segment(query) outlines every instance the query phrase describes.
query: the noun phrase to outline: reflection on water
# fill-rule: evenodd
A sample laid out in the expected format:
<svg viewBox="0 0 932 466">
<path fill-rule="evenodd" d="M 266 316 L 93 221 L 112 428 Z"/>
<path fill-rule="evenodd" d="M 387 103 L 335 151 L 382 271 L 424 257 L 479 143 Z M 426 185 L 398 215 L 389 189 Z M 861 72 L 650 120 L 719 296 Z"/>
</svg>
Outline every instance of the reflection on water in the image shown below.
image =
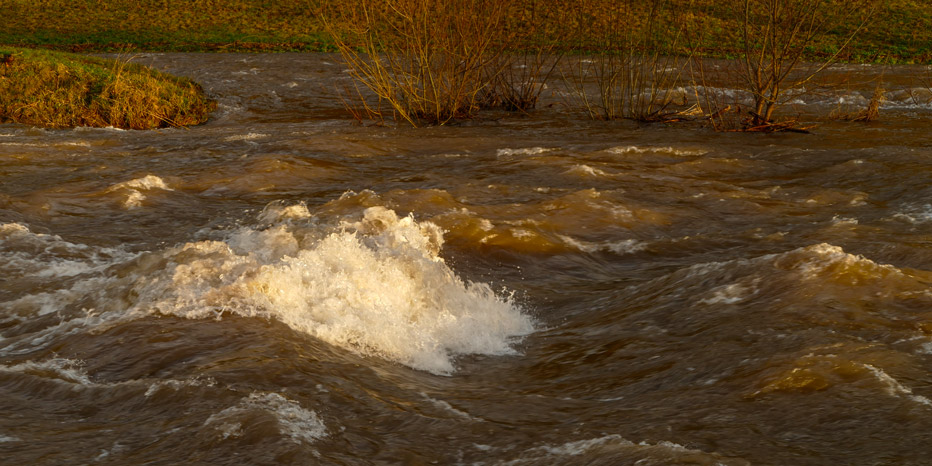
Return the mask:
<svg viewBox="0 0 932 466">
<path fill-rule="evenodd" d="M 433 129 L 353 127 L 329 90 L 346 75 L 331 55 L 153 55 L 141 58 L 163 69 L 194 77 L 219 98 L 219 111 L 206 126 L 145 132 L 93 129 L 50 131 L 0 125 L 0 409 L 0 452 L 7 461 L 28 464 L 144 463 L 263 464 L 295 463 L 588 464 L 925 464 L 932 455 L 932 262 L 929 106 L 915 98 L 908 67 L 888 72 L 886 119 L 869 125 L 824 121 L 814 135 L 717 134 L 701 129 L 587 121 L 556 111 Z M 817 96 L 797 104 L 802 112 L 819 112 L 837 103 Z"/>
</svg>

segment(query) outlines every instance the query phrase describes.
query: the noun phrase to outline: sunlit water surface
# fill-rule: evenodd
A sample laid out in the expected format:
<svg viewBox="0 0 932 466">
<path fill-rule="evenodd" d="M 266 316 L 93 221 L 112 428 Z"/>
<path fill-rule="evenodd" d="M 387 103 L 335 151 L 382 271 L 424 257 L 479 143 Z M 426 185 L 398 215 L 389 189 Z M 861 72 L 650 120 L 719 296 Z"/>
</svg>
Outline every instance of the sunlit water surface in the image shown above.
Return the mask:
<svg viewBox="0 0 932 466">
<path fill-rule="evenodd" d="M 674 126 L 594 122 L 563 112 L 559 84 L 544 92 L 553 107 L 529 115 L 425 129 L 354 126 L 331 91 L 347 81 L 343 67 L 330 55 L 158 54 L 136 59 L 201 81 L 220 103 L 214 118 L 202 127 L 144 132 L 103 129 L 43 130 L 0 125 L 0 462 L 7 464 L 700 464 L 930 464 L 932 452 L 932 108 L 910 97 L 912 68 L 887 71 L 888 101 L 878 124 L 823 121 L 813 134 L 737 134 Z M 831 102 L 799 101 L 800 111 L 824 111 Z M 848 97 L 864 100 L 870 87 Z"/>
</svg>

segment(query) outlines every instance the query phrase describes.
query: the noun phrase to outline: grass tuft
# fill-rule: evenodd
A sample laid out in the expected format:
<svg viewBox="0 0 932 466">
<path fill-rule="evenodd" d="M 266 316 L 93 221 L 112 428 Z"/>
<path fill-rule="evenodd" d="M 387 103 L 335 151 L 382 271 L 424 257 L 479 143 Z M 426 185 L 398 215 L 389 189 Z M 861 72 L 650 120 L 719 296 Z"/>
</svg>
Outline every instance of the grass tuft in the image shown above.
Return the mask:
<svg viewBox="0 0 932 466">
<path fill-rule="evenodd" d="M 105 59 L 59 52 L 3 47 L 0 51 L 0 122 L 13 122 L 49 128 L 66 128 L 80 126 L 106 127 L 110 126 L 125 129 L 151 129 L 164 127 L 196 125 L 205 122 L 217 105 L 205 95 L 201 87 L 189 79 L 176 77 L 124 60 Z"/>
</svg>

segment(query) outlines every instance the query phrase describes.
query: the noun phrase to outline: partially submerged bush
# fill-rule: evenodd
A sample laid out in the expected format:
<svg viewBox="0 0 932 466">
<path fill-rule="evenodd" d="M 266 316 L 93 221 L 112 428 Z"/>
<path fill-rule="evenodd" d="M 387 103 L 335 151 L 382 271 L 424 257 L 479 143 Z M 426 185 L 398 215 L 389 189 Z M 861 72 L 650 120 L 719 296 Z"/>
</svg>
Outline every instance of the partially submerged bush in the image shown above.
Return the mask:
<svg viewBox="0 0 932 466">
<path fill-rule="evenodd" d="M 109 126 L 127 129 L 150 129 L 162 127 L 195 125 L 205 122 L 216 104 L 206 96 L 200 86 L 189 79 L 176 77 L 124 60 L 116 60 L 31 49 L 9 49 L 1 52 L 0 69 L 0 121 L 12 121 L 30 125 L 53 128 L 84 126 L 105 127 Z"/>
<path fill-rule="evenodd" d="M 453 119 L 473 117 L 480 107 L 481 93 L 489 87 L 489 66 L 498 62 L 503 49 L 502 31 L 509 1 L 477 0 L 442 2 L 430 0 L 356 0 L 345 3 L 337 16 L 329 18 L 327 24 L 344 59 L 349 66 L 354 79 L 377 96 L 379 105 L 365 107 L 366 117 L 383 119 L 382 104 L 387 104 L 398 120 L 406 121 L 416 126 L 422 123 L 443 124 Z"/>
<path fill-rule="evenodd" d="M 855 36 L 864 29 L 877 12 L 882 0 L 728 0 L 723 2 L 738 14 L 741 22 L 739 40 L 742 50 L 723 70 L 724 74 L 737 78 L 736 86 L 750 96 L 751 105 L 744 105 L 717 90 L 706 85 L 707 73 L 700 67 L 699 74 L 706 104 L 710 111 L 709 120 L 715 130 L 782 131 L 797 129 L 795 119 L 775 121 L 775 112 L 780 106 L 793 99 L 822 72 L 835 63 Z M 812 54 L 812 48 L 828 34 L 835 34 L 844 39 L 837 48 L 815 61 L 806 61 Z"/>
<path fill-rule="evenodd" d="M 668 121 L 681 118 L 683 108 L 673 109 L 674 100 L 682 100 L 682 94 L 677 92 L 683 67 L 689 60 L 676 55 L 686 23 L 676 10 L 677 5 L 667 0 L 620 0 L 606 5 L 595 2 L 581 2 L 578 11 L 580 19 L 575 22 L 583 29 L 577 36 L 582 42 L 596 47 L 596 54 L 576 62 L 575 70 L 563 76 L 573 99 L 584 107 L 590 118 L 607 120 L 624 119 L 646 122 Z M 589 80 L 594 82 L 598 94 L 590 95 L 586 85 Z"/>
</svg>

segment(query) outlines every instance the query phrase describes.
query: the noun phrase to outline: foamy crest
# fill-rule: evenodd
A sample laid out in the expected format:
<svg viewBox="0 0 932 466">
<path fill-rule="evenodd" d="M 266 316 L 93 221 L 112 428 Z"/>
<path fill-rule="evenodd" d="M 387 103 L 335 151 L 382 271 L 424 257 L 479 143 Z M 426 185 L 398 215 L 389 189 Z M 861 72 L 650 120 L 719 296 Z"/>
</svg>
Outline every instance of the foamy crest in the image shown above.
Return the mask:
<svg viewBox="0 0 932 466">
<path fill-rule="evenodd" d="M 315 234 L 293 223 L 273 225 L 263 230 L 241 228 L 224 241 L 205 241 L 187 244 L 164 252 L 167 263 L 163 272 L 138 280 L 135 291 L 140 297 L 134 313 L 162 313 L 194 318 L 220 317 L 225 313 L 274 318 L 295 329 L 354 352 L 380 356 L 419 369 L 441 374 L 453 372 L 453 358 L 459 354 L 512 354 L 511 338 L 532 332 L 532 321 L 508 300 L 499 298 L 487 285 L 461 281 L 438 255 L 443 240 L 440 228 L 431 223 L 417 223 L 410 217 L 399 218 L 392 210 L 372 206 L 357 221 L 343 221 L 335 232 Z"/>
<path fill-rule="evenodd" d="M 79 361 L 62 358 L 55 358 L 44 361 L 29 361 L 19 364 L 9 366 L 7 365 L 0 365 L 0 372 L 26 374 L 61 381 L 66 383 L 86 386 L 90 386 L 94 385 L 83 368 L 83 364 Z"/>
<path fill-rule="evenodd" d="M 804 278 L 828 277 L 853 282 L 857 282 L 885 277 L 890 275 L 901 276 L 902 272 L 894 266 L 886 264 L 878 264 L 861 256 L 847 253 L 840 247 L 825 243 L 815 245 L 795 250 L 778 257 L 775 264 L 780 268 L 787 267 L 799 271 Z"/>
<path fill-rule="evenodd" d="M 477 422 L 484 422 L 483 419 L 472 416 L 468 413 L 454 407 L 445 401 L 433 398 L 426 394 L 421 393 L 422 397 L 428 402 L 434 406 L 447 413 L 452 414 L 459 418 Z"/>
<path fill-rule="evenodd" d="M 725 457 L 716 453 L 711 453 L 700 450 L 688 448 L 673 442 L 665 441 L 651 443 L 644 441 L 635 443 L 615 434 L 597 438 L 575 441 L 557 445 L 546 445 L 530 449 L 523 453 L 520 458 L 504 463 L 510 465 L 563 463 L 567 457 L 582 457 L 573 459 L 574 462 L 586 463 L 598 458 L 598 464 L 681 464 L 749 465 L 750 463 L 743 459 Z"/>
<path fill-rule="evenodd" d="M 117 249 L 107 248 L 97 248 L 81 244 L 75 244 L 64 240 L 59 236 L 33 232 L 25 225 L 18 223 L 0 223 L 0 266 L 7 277 L 53 278 L 69 277 L 102 270 L 116 261 L 129 259 L 133 255 Z"/>
<path fill-rule="evenodd" d="M 578 176 L 589 177 L 610 177 L 610 174 L 600 169 L 591 167 L 584 164 L 574 165 L 574 166 L 565 172 L 566 174 Z"/>
<path fill-rule="evenodd" d="M 932 222 L 932 204 L 925 204 L 923 205 L 916 205 L 908 206 L 901 212 L 894 214 L 893 218 L 906 221 L 915 224 L 922 224 Z"/>
<path fill-rule="evenodd" d="M 123 204 L 124 208 L 131 209 L 140 207 L 146 198 L 144 191 L 158 190 L 173 191 L 160 177 L 153 175 L 146 175 L 146 176 L 117 184 L 108 188 L 107 192 L 113 192 L 122 193 L 125 197 Z"/>
<path fill-rule="evenodd" d="M 211 377 L 208 377 L 204 379 L 196 378 L 181 380 L 171 379 L 154 381 L 149 387 L 145 393 L 144 396 L 148 398 L 165 389 L 176 391 L 182 390 L 187 387 L 199 387 L 204 386 L 211 387 L 216 385 L 216 380 Z"/>
<path fill-rule="evenodd" d="M 633 239 L 610 242 L 601 242 L 597 243 L 578 240 L 566 235 L 558 235 L 563 242 L 569 246 L 584 252 L 591 253 L 602 251 L 609 251 L 618 254 L 630 254 L 646 250 L 648 246 L 646 243 Z"/>
<path fill-rule="evenodd" d="M 864 367 L 879 381 L 883 384 L 885 392 L 890 396 L 899 397 L 905 397 L 913 402 L 927 406 L 932 407 L 932 400 L 922 396 L 913 394 L 913 390 L 905 386 L 881 369 L 869 364 L 863 364 Z"/>
<path fill-rule="evenodd" d="M 638 154 L 653 153 L 665 155 L 684 156 L 700 156 L 708 153 L 709 150 L 693 148 L 677 148 L 669 146 L 637 146 L 631 145 L 629 146 L 618 146 L 607 149 L 607 152 L 620 155 L 627 154 Z"/>
<path fill-rule="evenodd" d="M 204 426 L 210 426 L 218 430 L 221 438 L 239 437 L 243 434 L 243 429 L 262 421 L 261 415 L 267 413 L 274 417 L 280 433 L 288 437 L 296 443 L 311 443 L 327 436 L 326 427 L 315 412 L 305 409 L 297 402 L 276 393 L 263 393 L 255 392 L 236 405 L 211 416 L 205 421 Z"/>
<path fill-rule="evenodd" d="M 537 155 L 541 154 L 555 150 L 556 149 L 551 148 L 537 147 L 531 147 L 529 148 L 503 148 L 497 150 L 497 156 L 502 157 L 507 157 L 521 155 Z"/>
<path fill-rule="evenodd" d="M 250 132 L 250 133 L 238 135 L 229 136 L 223 139 L 227 142 L 238 141 L 252 141 L 257 139 L 261 139 L 265 138 L 269 136 L 268 134 L 254 133 Z"/>
<path fill-rule="evenodd" d="M 742 301 L 752 296 L 757 293 L 756 285 L 760 280 L 759 278 L 752 281 L 755 286 L 750 286 L 740 283 L 734 283 L 718 287 L 712 290 L 710 296 L 699 301 L 702 304 L 712 305 L 721 304 L 734 304 Z"/>
<path fill-rule="evenodd" d="M 283 222 L 293 220 L 301 220 L 310 219 L 312 216 L 307 208 L 305 204 L 286 205 L 281 203 L 272 203 L 265 208 L 259 216 L 259 220 L 265 222 L 270 223 Z"/>
</svg>

